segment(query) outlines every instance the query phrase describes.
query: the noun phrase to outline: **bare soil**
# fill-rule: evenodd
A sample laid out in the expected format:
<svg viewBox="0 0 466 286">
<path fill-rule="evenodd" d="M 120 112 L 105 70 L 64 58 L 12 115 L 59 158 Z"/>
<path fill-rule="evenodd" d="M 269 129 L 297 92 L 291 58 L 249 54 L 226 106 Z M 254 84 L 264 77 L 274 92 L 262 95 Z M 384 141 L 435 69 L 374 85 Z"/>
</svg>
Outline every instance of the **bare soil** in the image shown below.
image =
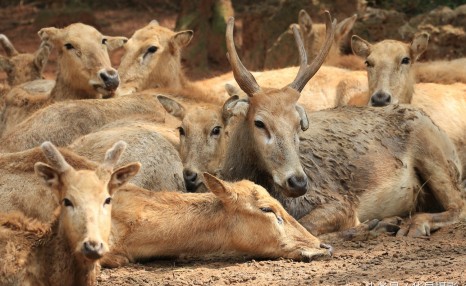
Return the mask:
<svg viewBox="0 0 466 286">
<path fill-rule="evenodd" d="M 333 258 L 325 261 L 316 261 L 308 263 L 285 260 L 264 261 L 242 258 L 175 260 L 157 260 L 142 264 L 134 264 L 116 269 L 103 269 L 98 280 L 100 285 L 116 286 L 121 285 L 293 285 L 419 285 L 466 285 L 466 222 L 452 226 L 443 228 L 427 238 L 402 238 L 384 235 L 368 241 L 354 242 L 333 242 L 335 250 Z M 151 19 L 156 19 L 163 25 L 171 28 L 175 27 L 176 15 L 165 11 L 154 10 L 145 12 L 128 10 L 108 11 L 94 11 L 93 15 L 103 34 L 131 36 L 134 31 L 148 23 Z M 39 46 L 38 28 L 34 22 L 39 12 L 30 6 L 0 9 L 0 33 L 5 33 L 21 52 L 33 52 Z M 46 71 L 46 78 L 54 78 L 56 55 L 53 54 Z M 118 50 L 112 57 L 113 64 L 118 65 L 122 52 Z M 5 75 L 0 72 L 0 81 L 5 80 Z"/>
</svg>

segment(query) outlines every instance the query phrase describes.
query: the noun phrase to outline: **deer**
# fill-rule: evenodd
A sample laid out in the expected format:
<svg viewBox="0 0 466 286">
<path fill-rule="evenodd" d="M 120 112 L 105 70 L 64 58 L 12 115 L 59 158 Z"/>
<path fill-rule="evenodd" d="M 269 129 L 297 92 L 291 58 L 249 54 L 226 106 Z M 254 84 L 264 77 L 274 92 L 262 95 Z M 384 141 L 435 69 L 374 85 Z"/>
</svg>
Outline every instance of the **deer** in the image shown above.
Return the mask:
<svg viewBox="0 0 466 286">
<path fill-rule="evenodd" d="M 3 262 L 0 273 L 0 281 L 2 285 L 30 285 L 34 284 L 57 285 L 65 282 L 70 285 L 96 285 L 100 267 L 98 263 L 99 259 L 109 251 L 109 239 L 111 226 L 112 204 L 112 199 L 119 188 L 123 186 L 130 178 L 136 174 L 140 167 L 139 163 L 132 163 L 117 169 L 113 168 L 127 145 L 123 142 L 119 142 L 106 152 L 104 161 L 94 170 L 76 170 L 69 164 L 55 146 L 49 142 L 44 142 L 40 148 L 49 165 L 40 161 L 34 164 L 34 171 L 59 206 L 50 223 L 46 223 L 30 218 L 19 212 L 3 214 L 0 219 L 0 250 Z"/>
<path fill-rule="evenodd" d="M 110 252 L 106 253 L 99 261 L 104 267 L 118 267 L 130 262 L 142 261 L 155 256 L 179 256 L 216 254 L 224 252 L 223 257 L 243 255 L 250 255 L 269 259 L 281 257 L 306 261 L 330 257 L 333 251 L 331 246 L 323 243 L 297 223 L 295 219 L 286 213 L 278 201 L 272 198 L 264 188 L 246 180 L 235 183 L 229 183 L 205 173 L 206 181 L 211 192 L 202 194 L 179 193 L 172 190 L 148 190 L 129 183 L 119 186 L 118 191 L 112 197 L 112 229 L 108 240 Z M 39 184 L 39 177 L 33 175 L 31 160 L 43 158 L 44 154 L 37 147 L 26 151 L 1 155 L 0 160 L 4 169 L 0 193 L 0 212 L 22 211 L 27 218 L 32 217 L 41 222 L 53 221 L 55 211 L 63 201 L 53 200 L 50 193 L 42 191 L 44 187 Z M 59 151 L 74 169 L 98 173 L 99 165 L 62 147 Z M 119 179 L 129 181 L 139 167 L 139 164 L 130 164 L 132 171 L 127 175 L 120 173 Z M 268 235 L 257 235 L 257 229 L 259 225 Z"/>
<path fill-rule="evenodd" d="M 7 81 L 10 87 L 11 87 L 30 81 L 43 78 L 42 74 L 49 57 L 52 48 L 50 44 L 46 42 L 42 42 L 37 50 L 33 53 L 19 53 L 6 35 L 0 33 L 0 43 L 6 54 L 6 56 L 0 56 L 0 69 L 6 72 L 7 76 Z"/>
<path fill-rule="evenodd" d="M 415 237 L 428 235 L 435 229 L 465 219 L 464 194 L 460 188 L 461 166 L 454 146 L 444 132 L 438 128 L 423 111 L 409 106 L 395 105 L 384 108 L 366 108 L 344 107 L 313 112 L 309 114 L 297 103 L 302 89 L 323 63 L 333 41 L 335 25 L 331 20 L 330 14 L 326 12 L 326 41 L 317 57 L 308 65 L 306 53 L 297 26 L 293 27 L 300 57 L 300 68 L 294 81 L 282 88 L 261 88 L 252 75 L 241 62 L 237 54 L 233 38 L 234 17 L 229 19 L 226 33 L 228 57 L 236 80 L 241 89 L 248 95 L 247 100 L 240 100 L 230 108 L 244 115 L 232 130 L 221 175 L 227 181 L 247 179 L 263 186 L 282 203 L 286 210 L 314 235 L 344 230 L 374 219 L 380 220 L 396 216 L 409 217 L 408 227 L 399 233 Z"/>
<path fill-rule="evenodd" d="M 111 65 L 107 49 L 112 49 L 125 42 L 125 38 L 104 36 L 93 27 L 79 23 L 74 23 L 62 29 L 51 27 L 41 29 L 38 33 L 42 40 L 54 46 L 58 51 L 58 70 L 55 82 L 45 81 L 45 87 L 35 81 L 17 86 L 5 95 L 5 104 L 2 114 L 2 123 L 0 127 L 0 134 L 4 134 L 30 115 L 41 108 L 57 101 L 108 97 L 112 97 L 119 84 L 118 72 Z"/>
<path fill-rule="evenodd" d="M 216 254 L 223 256 L 234 257 L 244 255 L 268 259 L 285 258 L 303 261 L 308 261 L 330 257 L 333 250 L 331 246 L 320 242 L 316 237 L 312 235 L 284 210 L 278 201 L 272 198 L 264 188 L 246 180 L 233 183 L 226 182 L 204 172 L 205 181 L 209 192 L 203 193 L 149 192 L 141 190 L 137 192 L 130 190 L 119 192 L 114 201 L 111 251 L 104 256 L 101 261 L 102 266 L 111 268 L 123 266 L 130 262 L 142 261 L 155 257 L 171 257 L 202 256 Z M 258 235 L 259 228 L 265 231 L 268 235 Z M 149 228 L 156 231 L 148 232 Z"/>
<path fill-rule="evenodd" d="M 342 20 L 337 24 L 335 33 L 334 42 L 324 63 L 327 65 L 354 70 L 364 70 L 364 63 L 358 58 L 352 55 L 343 55 L 340 49 L 346 40 L 349 33 L 357 20 L 356 14 Z M 292 49 L 284 49 L 283 46 L 288 46 L 292 44 L 293 40 L 293 33 L 291 28 L 281 34 L 272 46 L 267 51 L 264 66 L 265 70 L 272 69 L 284 68 L 291 64 L 297 65 L 296 56 Z M 318 49 L 323 43 L 325 39 L 325 24 L 321 23 L 314 23 L 308 13 L 303 8 L 298 15 L 298 24 L 303 40 L 305 48 L 309 56 L 313 57 L 317 55 Z M 290 24 L 291 27 L 297 24 Z"/>
<path fill-rule="evenodd" d="M 379 107 L 395 104 L 411 104 L 424 110 L 440 128 L 444 130 L 455 145 L 460 159 L 463 165 L 462 174 L 465 181 L 466 169 L 466 151 L 464 147 L 466 140 L 466 118 L 464 114 L 466 107 L 466 84 L 458 83 L 451 85 L 442 85 L 431 83 L 420 83 L 415 85 L 414 64 L 418 57 L 424 52 L 427 47 L 429 37 L 427 33 L 420 33 L 414 37 L 411 43 L 404 43 L 392 40 L 387 40 L 372 44 L 357 36 L 352 36 L 352 47 L 355 54 L 365 59 L 367 67 L 367 76 L 364 83 L 360 80 L 346 79 L 339 84 L 340 105 L 348 104 L 353 105 L 365 105 Z"/>
<path fill-rule="evenodd" d="M 173 99 L 159 94 L 158 99 L 167 112 L 182 122 L 178 128 L 179 134 L 178 143 L 178 150 L 183 166 L 183 177 L 187 192 L 198 192 L 207 191 L 203 182 L 203 172 L 219 176 L 224 159 L 228 138 L 230 126 L 235 125 L 229 121 L 234 120 L 234 115 L 230 110 L 230 105 L 239 99 L 239 95 L 233 95 L 221 106 L 210 104 L 199 105 L 190 109 Z M 233 86 L 227 88 L 233 88 L 232 92 L 236 92 Z"/>
</svg>

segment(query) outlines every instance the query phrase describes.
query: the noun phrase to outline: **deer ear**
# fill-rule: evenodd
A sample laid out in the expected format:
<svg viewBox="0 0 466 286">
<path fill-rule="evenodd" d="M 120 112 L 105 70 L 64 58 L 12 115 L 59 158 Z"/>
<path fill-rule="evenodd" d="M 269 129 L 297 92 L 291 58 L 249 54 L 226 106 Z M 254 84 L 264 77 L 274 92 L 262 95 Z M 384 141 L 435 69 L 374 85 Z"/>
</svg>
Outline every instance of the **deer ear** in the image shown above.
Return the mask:
<svg viewBox="0 0 466 286">
<path fill-rule="evenodd" d="M 296 110 L 298 111 L 300 118 L 300 122 L 301 128 L 304 132 L 305 131 L 309 128 L 309 123 L 308 119 L 307 114 L 303 107 L 299 105 L 296 105 Z"/>
<path fill-rule="evenodd" d="M 336 25 L 335 38 L 338 39 L 337 41 L 343 38 L 350 32 L 354 25 L 357 19 L 357 15 L 356 14 L 352 16 L 347 18 L 346 18 Z"/>
<path fill-rule="evenodd" d="M 131 179 L 135 176 L 136 176 L 139 171 L 142 165 L 138 162 L 134 162 L 136 163 L 131 163 L 115 170 L 111 175 L 111 177 L 108 186 L 109 191 L 110 195 L 114 195 L 113 194 L 117 189 L 125 184 Z"/>
<path fill-rule="evenodd" d="M 34 65 L 41 71 L 43 70 L 48 61 L 49 56 L 51 52 L 51 48 L 52 48 L 48 42 L 44 41 L 42 41 L 40 46 L 38 50 L 36 51 L 34 59 Z"/>
<path fill-rule="evenodd" d="M 175 44 L 177 46 L 180 48 L 185 47 L 189 44 L 193 37 L 193 31 L 191 30 L 185 30 L 187 31 L 182 31 L 177 33 L 173 36 L 172 40 Z"/>
<path fill-rule="evenodd" d="M 228 124 L 230 118 L 234 115 L 231 111 L 230 107 L 235 101 L 239 100 L 239 96 L 237 95 L 233 95 L 225 101 L 225 102 L 222 109 L 222 117 L 225 124 L 225 125 Z"/>
<path fill-rule="evenodd" d="M 410 47 L 411 56 L 413 60 L 417 60 L 419 57 L 427 48 L 429 38 L 429 34 L 425 32 L 423 32 L 416 35 L 415 36 L 412 41 Z"/>
<path fill-rule="evenodd" d="M 105 37 L 107 40 L 107 44 L 106 44 L 109 51 L 112 51 L 121 47 L 128 41 L 128 38 L 121 36 L 114 36 L 116 37 L 109 36 L 105 36 Z"/>
<path fill-rule="evenodd" d="M 208 189 L 213 193 L 225 204 L 234 203 L 237 199 L 237 194 L 231 190 L 231 189 L 227 182 L 223 181 L 212 175 L 208 173 L 203 173 L 204 178 L 204 182 L 207 188 Z"/>
<path fill-rule="evenodd" d="M 58 29 L 53 27 L 49 27 L 47 28 L 43 28 L 40 30 L 39 30 L 38 34 L 42 41 L 49 41 L 54 44 L 56 44 L 57 40 L 60 38 L 61 34 L 61 29 Z"/>
<path fill-rule="evenodd" d="M 52 188 L 58 189 L 60 182 L 60 172 L 55 169 L 47 164 L 41 162 L 37 162 L 34 166 L 34 170 L 36 174 L 37 175 L 42 179 L 46 186 L 52 189 L 54 189 Z"/>
<path fill-rule="evenodd" d="M 306 35 L 310 34 L 312 31 L 312 24 L 313 26 L 312 20 L 308 13 L 303 9 L 299 11 L 298 20 L 299 27 L 303 34 Z"/>
<path fill-rule="evenodd" d="M 148 24 L 153 25 L 157 25 L 158 27 L 159 23 L 157 20 L 153 19 L 154 20 L 150 20 L 152 21 Z"/>
<path fill-rule="evenodd" d="M 360 57 L 365 58 L 370 54 L 371 44 L 363 39 L 356 35 L 353 35 L 351 39 L 351 46 L 354 54 Z"/>
<path fill-rule="evenodd" d="M 183 119 L 185 115 L 185 108 L 180 104 L 176 101 L 167 97 L 162 95 L 158 95 L 157 98 L 167 112 L 173 116 L 181 120 L 183 120 Z"/>
<path fill-rule="evenodd" d="M 227 92 L 229 96 L 238 96 L 244 94 L 240 88 L 228 83 L 226 83 L 224 87 Z"/>
</svg>

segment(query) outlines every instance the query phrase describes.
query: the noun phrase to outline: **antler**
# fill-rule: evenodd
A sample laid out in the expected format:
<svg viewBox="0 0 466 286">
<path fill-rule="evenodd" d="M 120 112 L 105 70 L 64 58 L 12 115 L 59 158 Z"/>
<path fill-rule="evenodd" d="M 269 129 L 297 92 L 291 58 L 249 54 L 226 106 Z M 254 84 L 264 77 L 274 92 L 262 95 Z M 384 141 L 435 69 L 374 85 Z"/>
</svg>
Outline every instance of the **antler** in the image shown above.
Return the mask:
<svg viewBox="0 0 466 286">
<path fill-rule="evenodd" d="M 44 155 L 48 161 L 51 166 L 52 167 L 58 171 L 58 172 L 63 173 L 72 168 L 66 161 L 62 155 L 59 151 L 51 142 L 47 141 L 43 143 L 42 143 L 40 147 Z"/>
<path fill-rule="evenodd" d="M 290 87 L 300 92 L 301 92 L 304 87 L 307 83 L 314 75 L 318 70 L 323 63 L 328 53 L 333 42 L 335 31 L 336 23 L 335 19 L 332 23 L 330 13 L 327 11 L 325 11 L 326 27 L 326 39 L 324 44 L 319 53 L 310 65 L 308 66 L 307 54 L 300 34 L 298 29 L 296 25 L 293 25 L 292 28 L 296 42 L 299 51 L 300 61 L 300 67 L 297 75 L 295 79 L 289 86 Z"/>
<path fill-rule="evenodd" d="M 240 60 L 236 51 L 233 36 L 234 22 L 234 18 L 230 17 L 227 24 L 226 35 L 227 57 L 231 65 L 233 71 L 234 77 L 236 81 L 241 88 L 248 96 L 252 96 L 260 91 L 261 89 L 253 76 L 244 66 Z"/>
</svg>

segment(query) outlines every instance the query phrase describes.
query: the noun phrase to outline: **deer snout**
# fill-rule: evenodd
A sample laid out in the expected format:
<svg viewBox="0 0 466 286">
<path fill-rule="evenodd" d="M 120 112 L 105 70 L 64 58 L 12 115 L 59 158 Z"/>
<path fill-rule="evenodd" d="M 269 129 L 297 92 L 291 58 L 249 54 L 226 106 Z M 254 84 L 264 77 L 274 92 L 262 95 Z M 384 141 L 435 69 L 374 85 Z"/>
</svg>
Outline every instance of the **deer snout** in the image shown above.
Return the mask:
<svg viewBox="0 0 466 286">
<path fill-rule="evenodd" d="M 110 90 L 116 90 L 119 85 L 119 81 L 120 82 L 118 73 L 115 69 L 111 68 L 106 68 L 108 69 L 103 69 L 99 71 L 99 75 L 103 82 L 105 86 L 105 89 Z"/>
<path fill-rule="evenodd" d="M 391 98 L 392 98 L 390 94 L 384 91 L 378 91 L 372 95 L 370 101 L 370 105 L 376 107 L 381 107 L 389 105 L 391 102 Z"/>
<path fill-rule="evenodd" d="M 300 176 L 293 175 L 288 178 L 286 182 L 287 187 L 288 191 L 288 196 L 293 197 L 298 197 L 303 195 L 307 192 L 307 188 L 308 182 L 307 177 L 305 176 L 300 175 Z"/>
<path fill-rule="evenodd" d="M 91 260 L 95 260 L 99 259 L 106 253 L 104 245 L 102 242 L 100 242 L 92 240 L 88 240 L 83 243 L 82 250 L 83 255 L 87 258 Z"/>
<path fill-rule="evenodd" d="M 183 172 L 183 176 L 188 193 L 189 192 L 195 192 L 198 186 L 199 186 L 198 179 L 198 173 L 193 170 L 189 168 L 184 168 Z"/>
</svg>

